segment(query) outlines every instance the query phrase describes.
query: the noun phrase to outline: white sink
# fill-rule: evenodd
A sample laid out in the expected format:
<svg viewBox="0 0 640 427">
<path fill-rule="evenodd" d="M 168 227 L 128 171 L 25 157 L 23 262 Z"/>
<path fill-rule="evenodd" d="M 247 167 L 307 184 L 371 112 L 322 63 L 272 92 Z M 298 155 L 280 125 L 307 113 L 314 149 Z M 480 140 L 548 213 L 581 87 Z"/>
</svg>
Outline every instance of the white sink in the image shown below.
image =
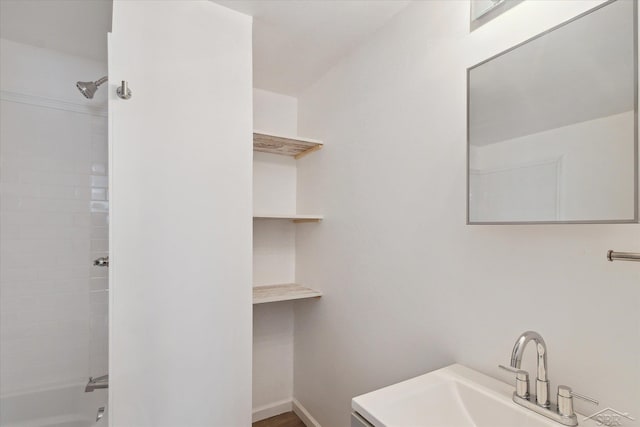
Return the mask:
<svg viewBox="0 0 640 427">
<path fill-rule="evenodd" d="M 352 409 L 375 427 L 466 427 L 516 427 L 561 426 L 560 424 L 515 404 L 512 400 L 513 387 L 464 366 L 455 364 L 433 372 L 356 397 L 352 401 Z"/>
</svg>

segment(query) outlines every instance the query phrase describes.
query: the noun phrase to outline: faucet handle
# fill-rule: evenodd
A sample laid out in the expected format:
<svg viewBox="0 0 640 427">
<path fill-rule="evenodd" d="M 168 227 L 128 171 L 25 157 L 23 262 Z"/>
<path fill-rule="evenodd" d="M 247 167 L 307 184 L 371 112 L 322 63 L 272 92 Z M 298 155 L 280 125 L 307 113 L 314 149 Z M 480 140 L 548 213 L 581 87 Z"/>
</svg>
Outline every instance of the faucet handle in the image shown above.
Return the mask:
<svg viewBox="0 0 640 427">
<path fill-rule="evenodd" d="M 516 374 L 516 379 L 525 380 L 529 381 L 528 380 L 529 375 L 527 371 L 520 369 L 509 367 L 502 365 L 498 365 L 498 367 L 502 369 L 511 373 Z"/>
<path fill-rule="evenodd" d="M 571 397 L 575 397 L 587 401 L 596 405 L 599 405 L 599 401 L 590 397 L 572 391 L 571 387 L 564 385 L 558 385 L 558 396 L 564 398 Z"/>
<path fill-rule="evenodd" d="M 573 392 L 571 388 L 565 385 L 558 385 L 557 397 L 558 413 L 565 417 L 570 417 L 574 415 L 573 404 L 573 397 L 575 397 L 587 401 L 596 405 L 600 404 L 598 401 L 590 397 Z"/>
<path fill-rule="evenodd" d="M 516 375 L 516 395 L 522 398 L 528 399 L 529 395 L 529 375 L 527 371 L 520 369 L 509 367 L 502 365 L 498 365 L 498 367 Z"/>
</svg>

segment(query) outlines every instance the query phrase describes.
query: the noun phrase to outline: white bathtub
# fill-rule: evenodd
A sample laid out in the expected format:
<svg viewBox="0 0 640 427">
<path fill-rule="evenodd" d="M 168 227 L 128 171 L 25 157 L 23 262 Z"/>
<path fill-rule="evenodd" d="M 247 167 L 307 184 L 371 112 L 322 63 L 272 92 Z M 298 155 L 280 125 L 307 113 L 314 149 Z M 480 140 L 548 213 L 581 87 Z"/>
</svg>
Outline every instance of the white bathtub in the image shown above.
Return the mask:
<svg viewBox="0 0 640 427">
<path fill-rule="evenodd" d="M 103 389 L 88 393 L 83 392 L 86 384 L 76 384 L 67 386 L 31 392 L 19 393 L 0 397 L 0 427 L 108 427 L 107 412 L 107 390 Z M 97 411 L 102 407 L 106 408 L 104 415 L 100 421 L 96 422 Z"/>
</svg>

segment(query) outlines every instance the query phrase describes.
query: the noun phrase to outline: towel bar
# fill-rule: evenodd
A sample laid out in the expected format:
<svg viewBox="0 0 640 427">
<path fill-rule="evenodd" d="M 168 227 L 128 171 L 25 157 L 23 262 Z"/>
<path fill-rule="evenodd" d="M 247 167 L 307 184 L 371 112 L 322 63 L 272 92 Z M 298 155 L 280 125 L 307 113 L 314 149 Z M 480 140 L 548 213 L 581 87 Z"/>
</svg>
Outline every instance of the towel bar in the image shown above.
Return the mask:
<svg viewBox="0 0 640 427">
<path fill-rule="evenodd" d="M 616 252 L 610 249 L 607 253 L 607 259 L 610 261 L 622 260 L 625 261 L 640 261 L 640 253 L 624 252 Z"/>
</svg>

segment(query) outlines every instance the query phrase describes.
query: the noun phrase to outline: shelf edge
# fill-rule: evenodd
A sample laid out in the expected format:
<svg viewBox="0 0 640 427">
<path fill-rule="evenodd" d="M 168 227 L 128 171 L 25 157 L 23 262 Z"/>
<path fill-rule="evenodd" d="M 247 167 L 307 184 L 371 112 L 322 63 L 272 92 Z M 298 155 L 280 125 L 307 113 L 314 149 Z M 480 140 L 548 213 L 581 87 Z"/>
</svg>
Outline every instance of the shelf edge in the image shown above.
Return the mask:
<svg viewBox="0 0 640 427">
<path fill-rule="evenodd" d="M 253 217 L 255 219 L 261 219 L 284 220 L 291 220 L 295 222 L 319 222 L 324 219 L 324 215 L 302 214 L 254 214 Z"/>
<path fill-rule="evenodd" d="M 298 141 L 315 144 L 324 145 L 322 141 L 315 139 L 296 136 L 285 135 L 281 134 L 276 134 L 276 133 L 253 129 L 253 134 L 263 135 L 272 137 Z"/>
<path fill-rule="evenodd" d="M 255 292 L 256 288 L 275 288 L 276 293 L 270 296 L 267 296 L 260 298 L 253 297 L 253 305 L 266 303 L 286 301 L 291 301 L 303 299 L 318 298 L 323 296 L 322 292 L 314 289 L 308 288 L 304 286 L 295 284 L 285 284 L 281 285 L 262 285 L 253 287 L 253 291 Z M 281 294 L 277 294 L 277 287 L 281 287 L 285 288 Z M 300 288 L 297 290 L 294 288 Z"/>
</svg>

